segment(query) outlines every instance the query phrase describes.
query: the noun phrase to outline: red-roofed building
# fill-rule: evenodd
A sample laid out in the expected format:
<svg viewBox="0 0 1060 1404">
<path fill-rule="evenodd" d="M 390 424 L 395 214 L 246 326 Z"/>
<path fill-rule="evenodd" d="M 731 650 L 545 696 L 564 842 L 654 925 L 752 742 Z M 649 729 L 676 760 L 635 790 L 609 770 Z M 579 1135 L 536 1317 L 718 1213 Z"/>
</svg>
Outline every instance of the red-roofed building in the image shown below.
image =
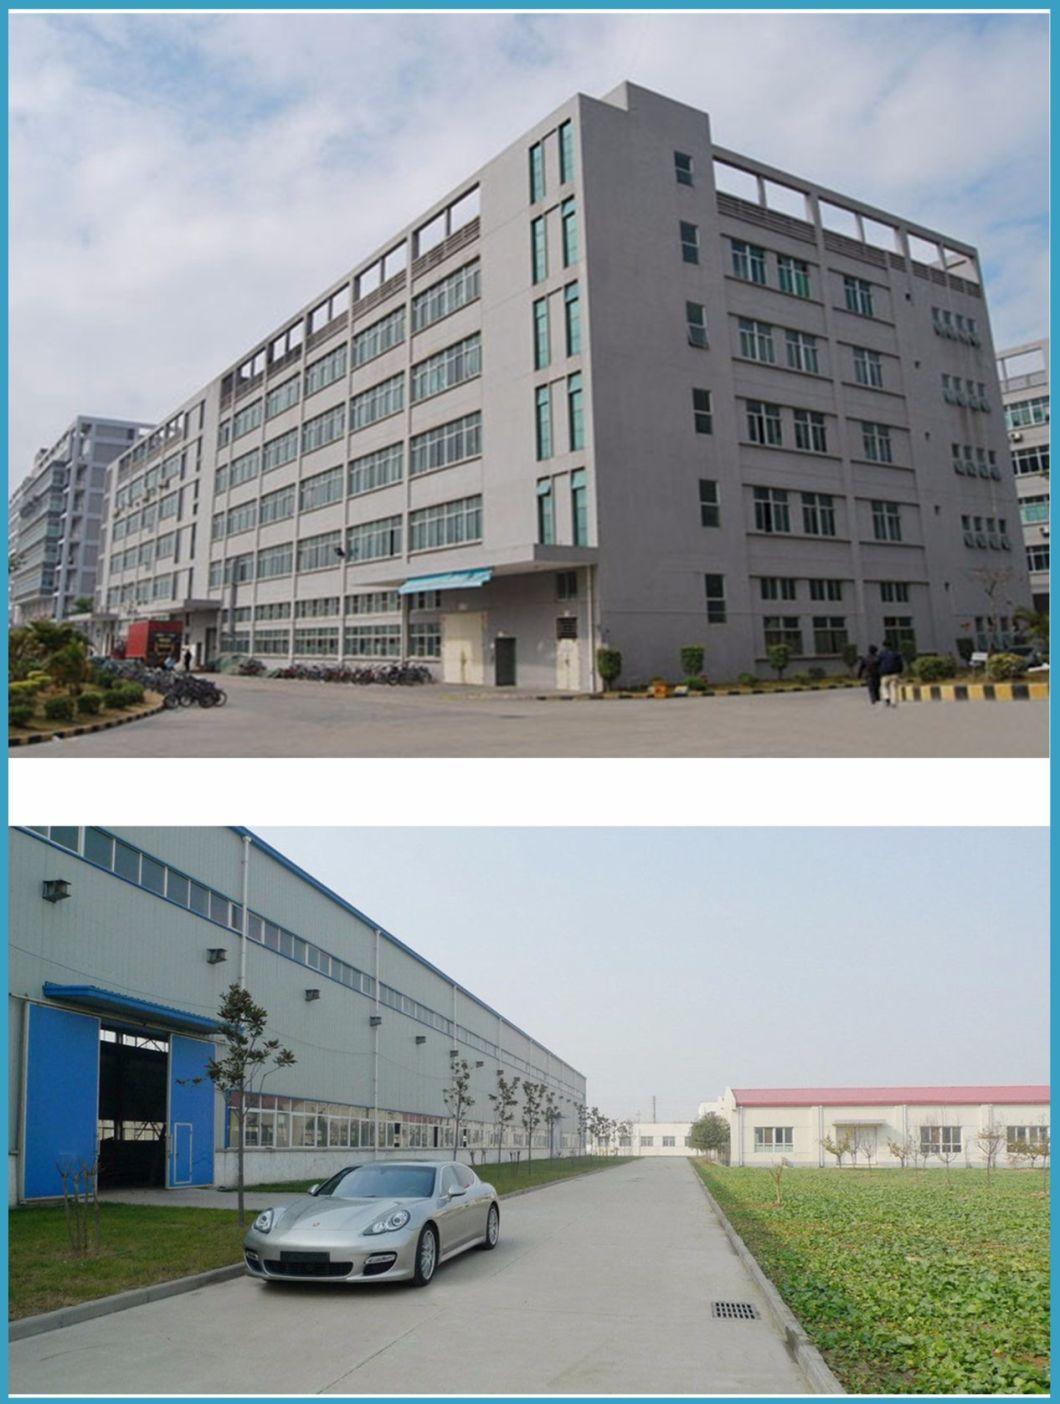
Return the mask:
<svg viewBox="0 0 1060 1404">
<path fill-rule="evenodd" d="M 926 1164 L 982 1166 L 993 1149 L 998 1165 L 1024 1165 L 1039 1162 L 1048 1153 L 1050 1088 L 1046 1085 L 1005 1085 L 770 1088 L 728 1088 L 717 1101 L 700 1104 L 700 1115 L 713 1110 L 730 1121 L 732 1165 L 769 1165 L 782 1158 L 797 1166 Z"/>
</svg>

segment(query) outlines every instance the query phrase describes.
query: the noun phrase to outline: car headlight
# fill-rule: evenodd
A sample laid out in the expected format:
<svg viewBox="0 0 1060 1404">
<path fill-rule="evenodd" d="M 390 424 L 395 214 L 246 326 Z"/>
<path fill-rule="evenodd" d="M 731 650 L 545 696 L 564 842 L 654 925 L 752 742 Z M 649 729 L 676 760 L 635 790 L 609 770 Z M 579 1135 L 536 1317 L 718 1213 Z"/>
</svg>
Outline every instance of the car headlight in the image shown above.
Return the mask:
<svg viewBox="0 0 1060 1404">
<path fill-rule="evenodd" d="M 258 1232 L 266 1234 L 270 1231 L 273 1225 L 275 1217 L 275 1213 L 274 1209 L 270 1208 L 263 1211 L 258 1215 L 253 1224 L 253 1229 Z"/>
<path fill-rule="evenodd" d="M 374 1235 L 399 1230 L 407 1225 L 410 1219 L 410 1212 L 400 1208 L 383 1218 L 377 1220 L 363 1231 L 368 1235 Z"/>
</svg>

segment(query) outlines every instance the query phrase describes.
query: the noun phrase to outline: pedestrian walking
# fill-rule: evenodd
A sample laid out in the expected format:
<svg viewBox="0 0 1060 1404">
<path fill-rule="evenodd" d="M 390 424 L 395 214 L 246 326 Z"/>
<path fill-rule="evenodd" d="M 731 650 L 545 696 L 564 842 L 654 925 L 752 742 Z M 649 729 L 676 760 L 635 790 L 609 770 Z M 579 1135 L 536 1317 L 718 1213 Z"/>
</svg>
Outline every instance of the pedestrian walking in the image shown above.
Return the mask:
<svg viewBox="0 0 1060 1404">
<path fill-rule="evenodd" d="M 870 645 L 866 654 L 859 660 L 858 676 L 865 678 L 868 689 L 870 704 L 875 705 L 880 699 L 880 658 L 879 651 L 876 645 Z"/>
<path fill-rule="evenodd" d="M 904 669 L 904 661 L 899 651 L 885 644 L 879 656 L 880 664 L 879 668 L 881 688 L 885 705 L 892 707 L 898 707 L 898 691 L 901 675 Z"/>
<path fill-rule="evenodd" d="M 184 670 L 187 674 L 191 671 L 192 659 L 193 656 L 190 648 L 185 650 L 183 657 Z"/>
</svg>

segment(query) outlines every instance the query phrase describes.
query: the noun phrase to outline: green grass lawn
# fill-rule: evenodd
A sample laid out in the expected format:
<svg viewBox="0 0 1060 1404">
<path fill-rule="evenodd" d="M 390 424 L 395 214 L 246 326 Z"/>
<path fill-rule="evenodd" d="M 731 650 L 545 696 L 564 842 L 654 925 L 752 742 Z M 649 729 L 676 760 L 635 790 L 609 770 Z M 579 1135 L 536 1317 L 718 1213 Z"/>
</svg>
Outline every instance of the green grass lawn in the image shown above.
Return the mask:
<svg viewBox="0 0 1060 1404">
<path fill-rule="evenodd" d="M 101 1204 L 101 1251 L 79 1258 L 70 1251 L 62 1206 L 23 1206 L 9 1212 L 9 1318 L 16 1319 L 137 1287 L 165 1281 L 238 1262 L 244 1230 L 238 1226 L 233 1193 L 231 1209 Z M 549 1183 L 594 1170 L 626 1163 L 628 1158 L 583 1157 L 533 1162 L 529 1172 L 526 1164 L 476 1167 L 483 1179 L 494 1185 L 500 1195 Z M 307 1190 L 311 1180 L 251 1187 L 254 1194 Z M 248 1211 L 248 1223 L 255 1217 Z"/>
<path fill-rule="evenodd" d="M 695 1166 L 736 1229 L 848 1391 L 862 1393 L 1041 1393 L 1049 1388 L 1049 1201 L 1040 1173 L 1002 1170 L 989 1177 L 980 1170 L 880 1171 L 791 1170 L 782 1180 L 782 1204 L 775 1206 L 773 1181 L 766 1170 L 699 1165 Z"/>
</svg>

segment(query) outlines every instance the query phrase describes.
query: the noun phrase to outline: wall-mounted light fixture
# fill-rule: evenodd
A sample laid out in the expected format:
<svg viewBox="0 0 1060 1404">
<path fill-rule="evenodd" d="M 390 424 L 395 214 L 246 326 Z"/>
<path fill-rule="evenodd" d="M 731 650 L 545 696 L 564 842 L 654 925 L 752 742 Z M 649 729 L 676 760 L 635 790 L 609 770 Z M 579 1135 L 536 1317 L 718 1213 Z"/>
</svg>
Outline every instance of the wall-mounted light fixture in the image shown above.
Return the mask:
<svg viewBox="0 0 1060 1404">
<path fill-rule="evenodd" d="M 314 1001 L 320 999 L 320 990 L 317 988 L 307 988 L 305 991 L 305 997 L 306 1001 Z"/>
<path fill-rule="evenodd" d="M 44 900 L 54 903 L 70 897 L 70 881 L 63 879 L 47 879 L 42 881 L 42 896 Z"/>
<path fill-rule="evenodd" d="M 378 1027 L 382 1024 L 382 1015 L 371 1015 L 369 1020 L 371 1028 Z"/>
<path fill-rule="evenodd" d="M 213 965 L 225 962 L 227 958 L 227 952 L 225 948 L 208 948 L 207 953 L 207 959 L 209 964 Z"/>
<path fill-rule="evenodd" d="M 426 1036 L 422 1035 L 416 1035 L 415 1038 L 415 1045 L 422 1045 L 426 1043 Z"/>
<path fill-rule="evenodd" d="M 483 1060 L 478 1060 L 475 1064 L 475 1068 L 481 1068 L 485 1065 Z"/>
<path fill-rule="evenodd" d="M 449 1050 L 449 1054 L 450 1058 L 455 1058 L 459 1056 L 459 1050 L 454 1048 Z"/>
</svg>

